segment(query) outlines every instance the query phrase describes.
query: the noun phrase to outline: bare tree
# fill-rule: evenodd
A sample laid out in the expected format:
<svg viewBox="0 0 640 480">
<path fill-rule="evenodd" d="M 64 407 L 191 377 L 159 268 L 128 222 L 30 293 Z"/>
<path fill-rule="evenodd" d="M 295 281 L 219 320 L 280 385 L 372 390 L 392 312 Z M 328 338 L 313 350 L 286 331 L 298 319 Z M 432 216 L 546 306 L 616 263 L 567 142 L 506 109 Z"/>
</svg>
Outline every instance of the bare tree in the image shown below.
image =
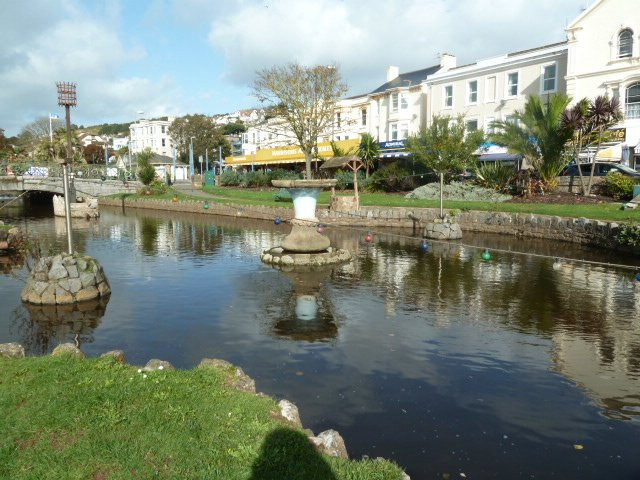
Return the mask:
<svg viewBox="0 0 640 480">
<path fill-rule="evenodd" d="M 42 116 L 24 126 L 20 135 L 34 140 L 38 140 L 49 136 L 50 118 Z M 53 132 L 54 132 L 63 125 L 60 120 L 56 118 L 51 118 L 51 127 Z"/>
<path fill-rule="evenodd" d="M 311 164 L 313 156 L 317 154 L 318 139 L 333 121 L 336 101 L 346 92 L 347 88 L 337 67 L 317 65 L 309 68 L 294 62 L 284 66 L 278 66 L 258 71 L 256 80 L 253 86 L 254 94 L 260 102 L 269 104 L 278 116 L 282 118 L 290 128 L 305 156 L 306 164 L 306 178 L 311 179 Z"/>
</svg>

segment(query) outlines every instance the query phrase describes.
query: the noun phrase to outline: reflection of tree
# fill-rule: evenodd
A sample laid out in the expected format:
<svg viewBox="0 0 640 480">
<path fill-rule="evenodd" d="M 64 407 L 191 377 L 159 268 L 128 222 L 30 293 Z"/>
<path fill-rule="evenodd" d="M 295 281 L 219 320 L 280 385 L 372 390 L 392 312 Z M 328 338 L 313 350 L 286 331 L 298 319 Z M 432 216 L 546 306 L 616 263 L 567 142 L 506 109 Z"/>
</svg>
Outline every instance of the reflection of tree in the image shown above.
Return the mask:
<svg viewBox="0 0 640 480">
<path fill-rule="evenodd" d="M 50 352 L 55 345 L 67 342 L 74 342 L 79 346 L 83 344 L 93 342 L 93 331 L 97 328 L 105 314 L 108 299 L 101 298 L 92 301 L 84 302 L 73 305 L 34 305 L 25 303 L 14 311 L 13 326 L 17 331 L 21 343 L 29 354 L 40 355 Z"/>
<path fill-rule="evenodd" d="M 329 278 L 332 273 L 332 269 L 316 270 L 303 270 L 299 269 L 283 272 L 292 282 L 292 290 L 284 296 L 284 300 L 276 301 L 272 300 L 263 311 L 267 312 L 267 319 L 271 324 L 270 330 L 278 336 L 292 339 L 298 341 L 327 341 L 337 337 L 338 329 L 338 324 L 332 303 L 322 285 L 325 280 Z"/>
<path fill-rule="evenodd" d="M 141 228 L 140 232 L 141 236 L 141 247 L 144 252 L 149 255 L 156 255 L 157 251 L 158 230 L 160 223 L 158 220 L 146 217 L 141 218 Z"/>
</svg>

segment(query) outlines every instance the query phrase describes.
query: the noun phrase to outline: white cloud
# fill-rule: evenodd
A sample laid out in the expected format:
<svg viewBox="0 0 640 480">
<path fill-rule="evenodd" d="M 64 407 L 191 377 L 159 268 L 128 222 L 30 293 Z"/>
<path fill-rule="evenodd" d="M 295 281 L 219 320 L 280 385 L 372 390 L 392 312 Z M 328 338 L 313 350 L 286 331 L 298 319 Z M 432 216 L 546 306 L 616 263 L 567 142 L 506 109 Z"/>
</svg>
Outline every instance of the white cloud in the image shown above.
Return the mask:
<svg viewBox="0 0 640 480">
<path fill-rule="evenodd" d="M 227 65 L 227 79 L 246 86 L 252 82 L 256 69 L 294 61 L 309 64 L 338 62 L 353 94 L 373 89 L 384 82 L 386 65 L 399 65 L 401 72 L 427 67 L 438 63 L 438 53 L 445 51 L 456 54 L 461 63 L 563 40 L 565 23 L 579 14 L 583 0 L 567 0 L 561 3 L 554 0 L 470 0 L 412 0 L 392 2 L 388 0 L 246 0 L 237 2 L 225 12 L 216 12 L 209 35 L 211 45 L 225 54 Z"/>
<path fill-rule="evenodd" d="M 118 72 L 123 64 L 140 60 L 147 53 L 138 45 L 129 47 L 123 43 L 117 29 L 108 26 L 118 22 L 105 22 L 100 18 L 93 18 L 72 2 L 63 1 L 51 8 L 50 2 L 42 2 L 42 10 L 31 5 L 11 4 L 0 20 L 0 30 L 3 40 L 0 60 L 5 60 L 0 68 L 0 106 L 0 127 L 6 129 L 8 134 L 17 133 L 22 126 L 39 116 L 58 111 L 55 81 L 61 80 L 78 82 L 78 108 L 73 110 L 72 119 L 77 124 L 132 119 L 135 111 L 141 109 L 150 114 L 175 113 L 180 93 L 170 77 L 154 80 L 143 78 L 121 76 Z M 111 9 L 110 17 L 118 16 L 118 9 Z M 32 22 L 38 27 L 32 29 Z"/>
</svg>

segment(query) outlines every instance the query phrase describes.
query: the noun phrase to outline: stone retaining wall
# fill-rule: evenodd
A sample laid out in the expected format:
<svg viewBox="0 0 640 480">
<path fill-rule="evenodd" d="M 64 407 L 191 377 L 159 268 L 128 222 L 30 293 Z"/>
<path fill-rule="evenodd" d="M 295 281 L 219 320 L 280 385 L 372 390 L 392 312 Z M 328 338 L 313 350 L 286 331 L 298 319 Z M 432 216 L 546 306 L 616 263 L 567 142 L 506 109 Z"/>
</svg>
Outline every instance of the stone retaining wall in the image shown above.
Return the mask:
<svg viewBox="0 0 640 480">
<path fill-rule="evenodd" d="M 620 225 L 616 222 L 523 213 L 468 211 L 460 213 L 454 217 L 464 231 L 506 234 L 520 236 L 558 240 L 613 249 L 640 255 L 640 248 L 622 247 L 615 242 L 615 235 Z M 341 212 L 318 208 L 317 213 L 320 223 L 335 226 L 372 227 L 390 227 L 423 228 L 440 214 L 438 208 L 375 207 L 363 207 L 359 210 Z M 182 201 L 174 203 L 170 201 L 149 199 L 137 200 L 106 198 L 99 199 L 100 205 L 106 205 L 199 213 L 271 220 L 278 216 L 284 220 L 293 218 L 293 208 L 209 203 L 209 209 L 203 209 L 203 201 Z"/>
</svg>

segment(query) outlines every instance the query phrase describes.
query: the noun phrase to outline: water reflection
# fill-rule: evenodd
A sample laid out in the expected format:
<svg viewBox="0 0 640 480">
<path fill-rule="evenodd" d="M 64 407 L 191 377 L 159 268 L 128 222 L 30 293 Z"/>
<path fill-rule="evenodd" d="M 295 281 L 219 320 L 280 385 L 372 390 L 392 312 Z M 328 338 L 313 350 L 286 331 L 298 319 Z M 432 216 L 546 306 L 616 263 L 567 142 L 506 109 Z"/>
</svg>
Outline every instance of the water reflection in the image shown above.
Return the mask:
<svg viewBox="0 0 640 480">
<path fill-rule="evenodd" d="M 284 337 L 294 340 L 311 342 L 332 340 L 338 335 L 338 324 L 332 303 L 322 284 L 329 279 L 333 271 L 332 269 L 315 270 L 298 268 L 280 272 L 292 282 L 292 289 L 283 301 L 277 300 L 282 307 L 276 310 L 275 317 L 269 320 L 273 323 L 272 330 L 277 336 Z M 267 308 L 268 312 L 273 308 Z"/>
<path fill-rule="evenodd" d="M 566 261 L 554 268 L 555 256 L 640 265 L 640 259 L 568 244 L 493 235 L 465 235 L 465 244 L 546 255 L 550 258 L 495 252 L 489 263 L 480 259 L 481 249 L 432 243 L 428 252 L 420 252 L 420 239 L 410 237 L 411 231 L 376 231 L 371 245 L 362 240 L 366 230 L 326 228 L 333 245 L 354 251 L 355 260 L 318 279 L 276 271 L 260 263 L 258 253 L 280 241 L 289 228 L 266 221 L 206 215 L 133 210 L 103 209 L 100 221 L 77 233 L 87 238 L 81 246 L 101 261 L 113 285 L 112 301 L 100 326 L 87 328 L 80 338 L 90 356 L 121 347 L 131 363 L 144 363 L 150 358 L 165 358 L 181 368 L 191 368 L 204 357 L 216 356 L 237 363 L 256 379 L 259 389 L 279 398 L 286 397 L 299 404 L 305 425 L 317 432 L 332 427 L 343 433 L 352 455 L 388 456 L 407 468 L 412 478 L 439 478 L 465 471 L 469 478 L 637 478 L 640 466 L 636 451 L 640 424 L 640 286 L 626 271 Z M 42 352 L 54 345 L 52 328 L 34 321 L 22 306 L 18 309 L 25 317 L 19 327 L 8 329 L 21 287 L 11 275 L 0 275 L 0 341 L 31 342 L 33 352 Z M 28 225 L 43 238 L 57 239 L 53 221 L 41 218 Z M 76 332 L 68 328 L 59 334 L 72 342 Z M 574 452 L 573 443 L 585 444 L 584 452 Z"/>
<path fill-rule="evenodd" d="M 19 342 L 24 346 L 27 353 L 31 355 L 41 355 L 49 353 L 57 345 L 62 343 L 73 342 L 77 347 L 94 342 L 93 332 L 100 324 L 105 314 L 109 299 L 100 298 L 95 300 L 69 305 L 36 305 L 25 303 L 16 310 L 13 323 L 13 328 L 19 338 Z"/>
</svg>

